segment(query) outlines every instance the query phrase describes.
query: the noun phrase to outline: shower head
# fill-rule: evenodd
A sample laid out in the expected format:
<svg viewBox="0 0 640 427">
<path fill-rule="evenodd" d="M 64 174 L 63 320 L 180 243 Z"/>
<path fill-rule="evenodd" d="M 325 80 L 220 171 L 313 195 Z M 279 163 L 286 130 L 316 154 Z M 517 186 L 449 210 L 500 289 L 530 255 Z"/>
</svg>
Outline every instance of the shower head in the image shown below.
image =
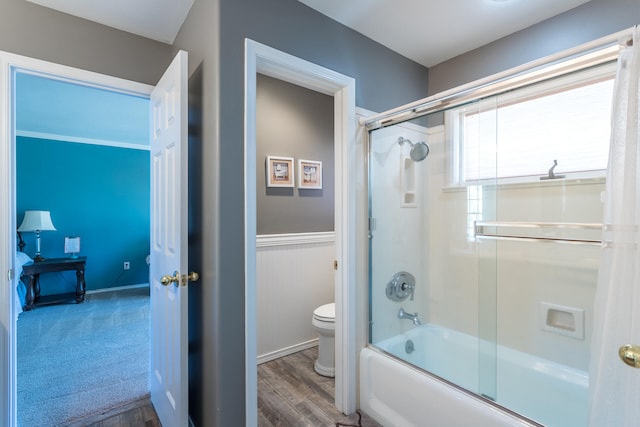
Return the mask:
<svg viewBox="0 0 640 427">
<path fill-rule="evenodd" d="M 413 161 L 418 162 L 424 160 L 428 155 L 430 150 L 428 145 L 423 141 L 414 144 L 409 140 L 403 137 L 399 137 L 397 141 L 400 146 L 404 145 L 404 143 L 408 143 L 411 147 L 410 156 Z"/>
</svg>

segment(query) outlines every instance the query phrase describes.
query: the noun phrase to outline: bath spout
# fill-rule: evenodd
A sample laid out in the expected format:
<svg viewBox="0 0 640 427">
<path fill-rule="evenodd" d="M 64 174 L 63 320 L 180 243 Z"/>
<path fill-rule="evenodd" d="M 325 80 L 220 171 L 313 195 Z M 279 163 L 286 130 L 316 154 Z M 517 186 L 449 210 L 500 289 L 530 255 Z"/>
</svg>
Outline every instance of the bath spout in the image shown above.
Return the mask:
<svg viewBox="0 0 640 427">
<path fill-rule="evenodd" d="M 407 312 L 402 308 L 401 307 L 398 313 L 398 318 L 401 319 L 407 319 L 411 320 L 414 325 L 418 326 L 422 324 L 420 320 L 417 312 L 413 314 Z"/>
</svg>

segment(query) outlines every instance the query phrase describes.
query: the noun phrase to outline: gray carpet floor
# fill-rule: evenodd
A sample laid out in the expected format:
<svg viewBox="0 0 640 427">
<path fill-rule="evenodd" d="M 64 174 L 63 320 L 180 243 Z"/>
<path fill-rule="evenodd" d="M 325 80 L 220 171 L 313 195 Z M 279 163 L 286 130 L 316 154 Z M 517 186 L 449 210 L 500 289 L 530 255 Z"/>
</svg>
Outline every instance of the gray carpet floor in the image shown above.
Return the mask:
<svg viewBox="0 0 640 427">
<path fill-rule="evenodd" d="M 149 288 L 133 289 L 87 295 L 85 303 L 45 306 L 20 314 L 17 324 L 18 338 L 18 423 L 20 427 L 65 426 L 82 418 L 104 412 L 145 396 L 149 391 L 148 379 L 149 365 Z"/>
</svg>

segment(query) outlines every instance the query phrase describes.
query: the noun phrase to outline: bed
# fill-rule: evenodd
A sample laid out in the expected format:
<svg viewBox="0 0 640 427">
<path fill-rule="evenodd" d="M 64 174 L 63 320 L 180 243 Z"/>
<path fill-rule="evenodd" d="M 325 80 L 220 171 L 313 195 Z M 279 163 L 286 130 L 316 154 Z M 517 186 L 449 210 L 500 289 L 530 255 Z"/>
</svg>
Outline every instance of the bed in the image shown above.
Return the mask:
<svg viewBox="0 0 640 427">
<path fill-rule="evenodd" d="M 23 307 L 26 302 L 26 287 L 22 280 L 22 266 L 27 263 L 33 261 L 28 255 L 21 251 L 16 251 L 15 257 L 16 275 L 15 273 L 16 281 L 16 289 L 15 308 L 16 318 L 23 311 Z"/>
</svg>

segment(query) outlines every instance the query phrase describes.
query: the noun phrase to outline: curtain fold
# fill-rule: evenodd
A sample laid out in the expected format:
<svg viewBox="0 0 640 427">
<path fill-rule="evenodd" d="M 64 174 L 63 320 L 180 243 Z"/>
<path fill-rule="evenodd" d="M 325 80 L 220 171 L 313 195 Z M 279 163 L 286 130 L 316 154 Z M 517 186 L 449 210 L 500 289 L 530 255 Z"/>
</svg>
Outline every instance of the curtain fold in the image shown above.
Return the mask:
<svg viewBox="0 0 640 427">
<path fill-rule="evenodd" d="M 604 217 L 603 246 L 595 298 L 590 370 L 590 427 L 617 426 L 640 426 L 640 370 L 627 365 L 618 357 L 618 349 L 625 344 L 640 344 L 640 132 L 638 112 L 640 104 L 640 32 L 637 26 L 633 32 L 632 43 L 624 43 L 618 61 L 612 113 L 612 124 L 604 206 Z"/>
</svg>

